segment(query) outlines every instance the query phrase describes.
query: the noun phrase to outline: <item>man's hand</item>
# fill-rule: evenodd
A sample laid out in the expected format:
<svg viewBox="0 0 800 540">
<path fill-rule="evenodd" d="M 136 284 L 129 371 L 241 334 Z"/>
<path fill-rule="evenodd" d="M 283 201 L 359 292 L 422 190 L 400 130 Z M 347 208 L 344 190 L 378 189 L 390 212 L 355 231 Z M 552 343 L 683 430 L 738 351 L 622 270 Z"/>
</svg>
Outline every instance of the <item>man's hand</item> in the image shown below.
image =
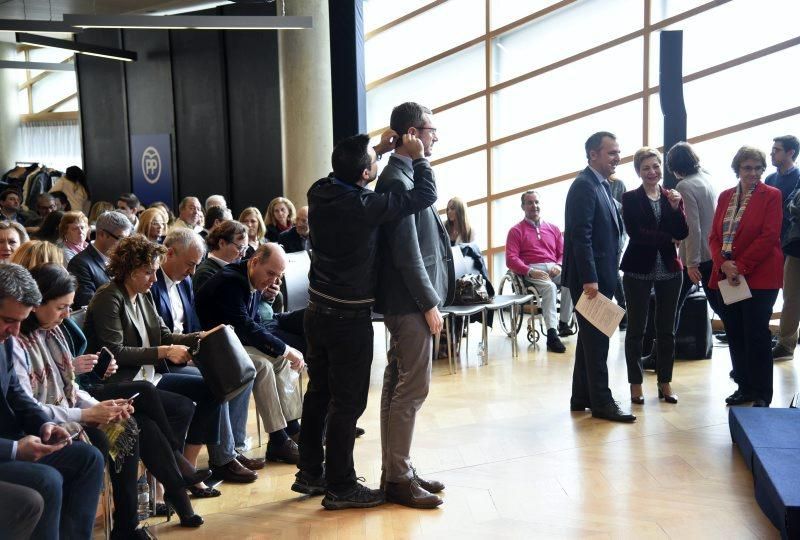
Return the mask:
<svg viewBox="0 0 800 540">
<path fill-rule="evenodd" d="M 548 273 L 551 278 L 555 278 L 556 276 L 560 275 L 562 270 L 560 265 L 554 265 L 548 272 Z"/>
<path fill-rule="evenodd" d="M 698 284 L 701 282 L 702 276 L 698 268 L 699 267 L 687 267 L 687 273 L 689 278 L 694 284 Z"/>
<path fill-rule="evenodd" d="M 86 354 L 73 358 L 73 365 L 74 371 L 76 375 L 86 373 L 92 370 L 97 363 L 98 355 L 94 354 Z"/>
<path fill-rule="evenodd" d="M 413 161 L 424 157 L 424 146 L 422 142 L 415 135 L 411 134 L 404 134 L 403 137 L 403 146 L 409 154 Z"/>
<path fill-rule="evenodd" d="M 551 276 L 548 272 L 534 269 L 530 269 L 528 272 L 528 276 L 532 279 L 537 280 L 541 280 L 545 281 L 549 280 Z"/>
<path fill-rule="evenodd" d="M 374 151 L 378 154 L 384 154 L 391 151 L 395 149 L 398 138 L 398 134 L 392 129 L 388 129 L 382 133 L 381 138 L 379 143 L 373 147 Z"/>
<path fill-rule="evenodd" d="M 287 345 L 286 349 L 283 356 L 289 362 L 291 369 L 296 371 L 300 371 L 305 365 L 303 354 L 298 350 L 291 347 Z"/>
<path fill-rule="evenodd" d="M 64 427 L 51 423 L 45 423 L 40 430 L 40 439 L 42 443 L 49 445 L 62 446 L 71 443 L 71 435 Z"/>
<path fill-rule="evenodd" d="M 43 444 L 40 438 L 32 435 L 29 435 L 17 441 L 17 448 L 16 459 L 20 461 L 25 461 L 34 462 L 66 445 L 66 443 L 55 445 L 49 445 Z M 69 436 L 66 441 L 70 441 Z"/>
<path fill-rule="evenodd" d="M 443 318 L 441 313 L 439 312 L 438 307 L 434 306 L 434 307 L 428 310 L 424 314 L 425 318 L 430 330 L 432 335 L 437 335 L 441 332 L 443 325 Z"/>
<path fill-rule="evenodd" d="M 265 289 L 262 293 L 262 298 L 268 302 L 272 302 L 280 292 L 280 281 L 276 282 Z"/>
<path fill-rule="evenodd" d="M 679 192 L 671 188 L 668 192 L 667 199 L 670 205 L 673 210 L 677 210 L 680 202 L 682 198 Z"/>
<path fill-rule="evenodd" d="M 583 283 L 583 290 L 584 294 L 586 294 L 589 299 L 593 299 L 597 295 L 599 290 L 598 283 L 595 282 L 591 283 Z"/>
<path fill-rule="evenodd" d="M 178 365 L 183 365 L 187 363 L 191 360 L 191 356 L 188 351 L 188 347 L 181 345 L 171 345 L 164 347 L 164 353 L 162 357 L 169 361 L 170 363 Z"/>
</svg>

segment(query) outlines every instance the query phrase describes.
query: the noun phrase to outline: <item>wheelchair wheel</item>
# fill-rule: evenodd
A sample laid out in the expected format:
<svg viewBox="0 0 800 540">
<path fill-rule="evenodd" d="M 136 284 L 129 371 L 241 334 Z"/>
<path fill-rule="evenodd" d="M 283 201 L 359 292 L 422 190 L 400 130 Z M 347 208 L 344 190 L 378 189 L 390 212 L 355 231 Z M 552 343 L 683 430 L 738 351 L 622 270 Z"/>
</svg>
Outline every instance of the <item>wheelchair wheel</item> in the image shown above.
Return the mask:
<svg viewBox="0 0 800 540">
<path fill-rule="evenodd" d="M 538 342 L 540 336 L 540 332 L 537 330 L 533 329 L 529 329 L 527 333 L 527 337 L 528 341 L 532 344 Z"/>
<path fill-rule="evenodd" d="M 512 314 L 512 310 L 510 307 L 505 309 L 497 309 L 503 331 L 508 335 L 513 333 L 514 335 L 518 334 L 521 328 L 523 317 L 520 308 L 520 313 L 516 322 L 516 328 L 512 328 L 513 319 Z M 508 274 L 505 274 L 501 280 L 498 287 L 497 295 L 510 294 L 520 294 L 516 291 L 514 291 L 514 284 Z"/>
</svg>

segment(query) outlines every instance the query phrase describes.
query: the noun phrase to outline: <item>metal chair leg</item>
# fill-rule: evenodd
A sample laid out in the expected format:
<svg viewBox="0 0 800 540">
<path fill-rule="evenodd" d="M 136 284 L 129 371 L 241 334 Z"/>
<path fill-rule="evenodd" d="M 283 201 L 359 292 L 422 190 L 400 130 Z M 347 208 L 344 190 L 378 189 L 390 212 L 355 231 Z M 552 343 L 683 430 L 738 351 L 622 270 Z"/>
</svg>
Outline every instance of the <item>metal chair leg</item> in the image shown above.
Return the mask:
<svg viewBox="0 0 800 540">
<path fill-rule="evenodd" d="M 482 338 L 484 345 L 484 365 L 488 365 L 488 356 L 489 352 L 488 343 L 488 327 L 487 322 L 486 309 L 482 309 Z"/>
<path fill-rule="evenodd" d="M 448 363 L 450 370 L 450 375 L 455 374 L 455 363 L 453 357 L 453 353 L 451 344 L 452 340 L 451 334 L 450 315 L 445 313 L 444 320 L 445 325 L 445 329 L 447 336 L 447 340 Z"/>
<path fill-rule="evenodd" d="M 466 326 L 466 337 L 465 356 L 466 366 L 469 367 L 469 322 L 467 318 L 462 316 L 460 320 L 461 320 L 461 327 L 462 331 L 459 334 L 459 343 L 461 343 L 463 336 L 463 331 Z"/>
</svg>

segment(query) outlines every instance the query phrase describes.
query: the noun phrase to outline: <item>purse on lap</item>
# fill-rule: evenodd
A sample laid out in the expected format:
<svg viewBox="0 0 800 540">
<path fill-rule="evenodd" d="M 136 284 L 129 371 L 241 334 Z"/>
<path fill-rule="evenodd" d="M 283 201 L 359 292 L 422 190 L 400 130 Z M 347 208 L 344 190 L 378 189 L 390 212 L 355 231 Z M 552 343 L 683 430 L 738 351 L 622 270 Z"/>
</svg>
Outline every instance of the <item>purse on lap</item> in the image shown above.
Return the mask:
<svg viewBox="0 0 800 540">
<path fill-rule="evenodd" d="M 222 403 L 229 401 L 245 390 L 248 385 L 254 381 L 256 374 L 255 366 L 231 326 L 227 325 L 220 325 L 207 333 L 203 339 L 198 340 L 197 346 L 191 353 L 195 364 L 202 374 L 213 395 Z"/>
</svg>

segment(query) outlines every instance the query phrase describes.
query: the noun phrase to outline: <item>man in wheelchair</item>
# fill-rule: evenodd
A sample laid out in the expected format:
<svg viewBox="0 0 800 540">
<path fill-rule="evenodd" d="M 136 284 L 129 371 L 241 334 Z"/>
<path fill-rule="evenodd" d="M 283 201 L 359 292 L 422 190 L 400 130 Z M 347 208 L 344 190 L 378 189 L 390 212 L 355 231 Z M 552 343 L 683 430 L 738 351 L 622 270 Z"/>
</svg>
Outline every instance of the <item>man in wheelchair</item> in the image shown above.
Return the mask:
<svg viewBox="0 0 800 540">
<path fill-rule="evenodd" d="M 529 190 L 521 194 L 521 207 L 525 214 L 524 219 L 512 227 L 508 232 L 506 246 L 506 265 L 513 272 L 522 277 L 525 283 L 535 287 L 542 299 L 541 309 L 547 332 L 546 346 L 548 351 L 562 353 L 567 350 L 559 338 L 574 333 L 569 325 L 572 309 L 572 304 L 569 291 L 566 287 L 561 287 L 561 266 L 564 243 L 563 235 L 557 226 L 540 219 L 540 196 L 535 190 Z M 561 304 L 560 321 L 557 306 L 557 297 L 559 288 L 561 288 Z"/>
</svg>

